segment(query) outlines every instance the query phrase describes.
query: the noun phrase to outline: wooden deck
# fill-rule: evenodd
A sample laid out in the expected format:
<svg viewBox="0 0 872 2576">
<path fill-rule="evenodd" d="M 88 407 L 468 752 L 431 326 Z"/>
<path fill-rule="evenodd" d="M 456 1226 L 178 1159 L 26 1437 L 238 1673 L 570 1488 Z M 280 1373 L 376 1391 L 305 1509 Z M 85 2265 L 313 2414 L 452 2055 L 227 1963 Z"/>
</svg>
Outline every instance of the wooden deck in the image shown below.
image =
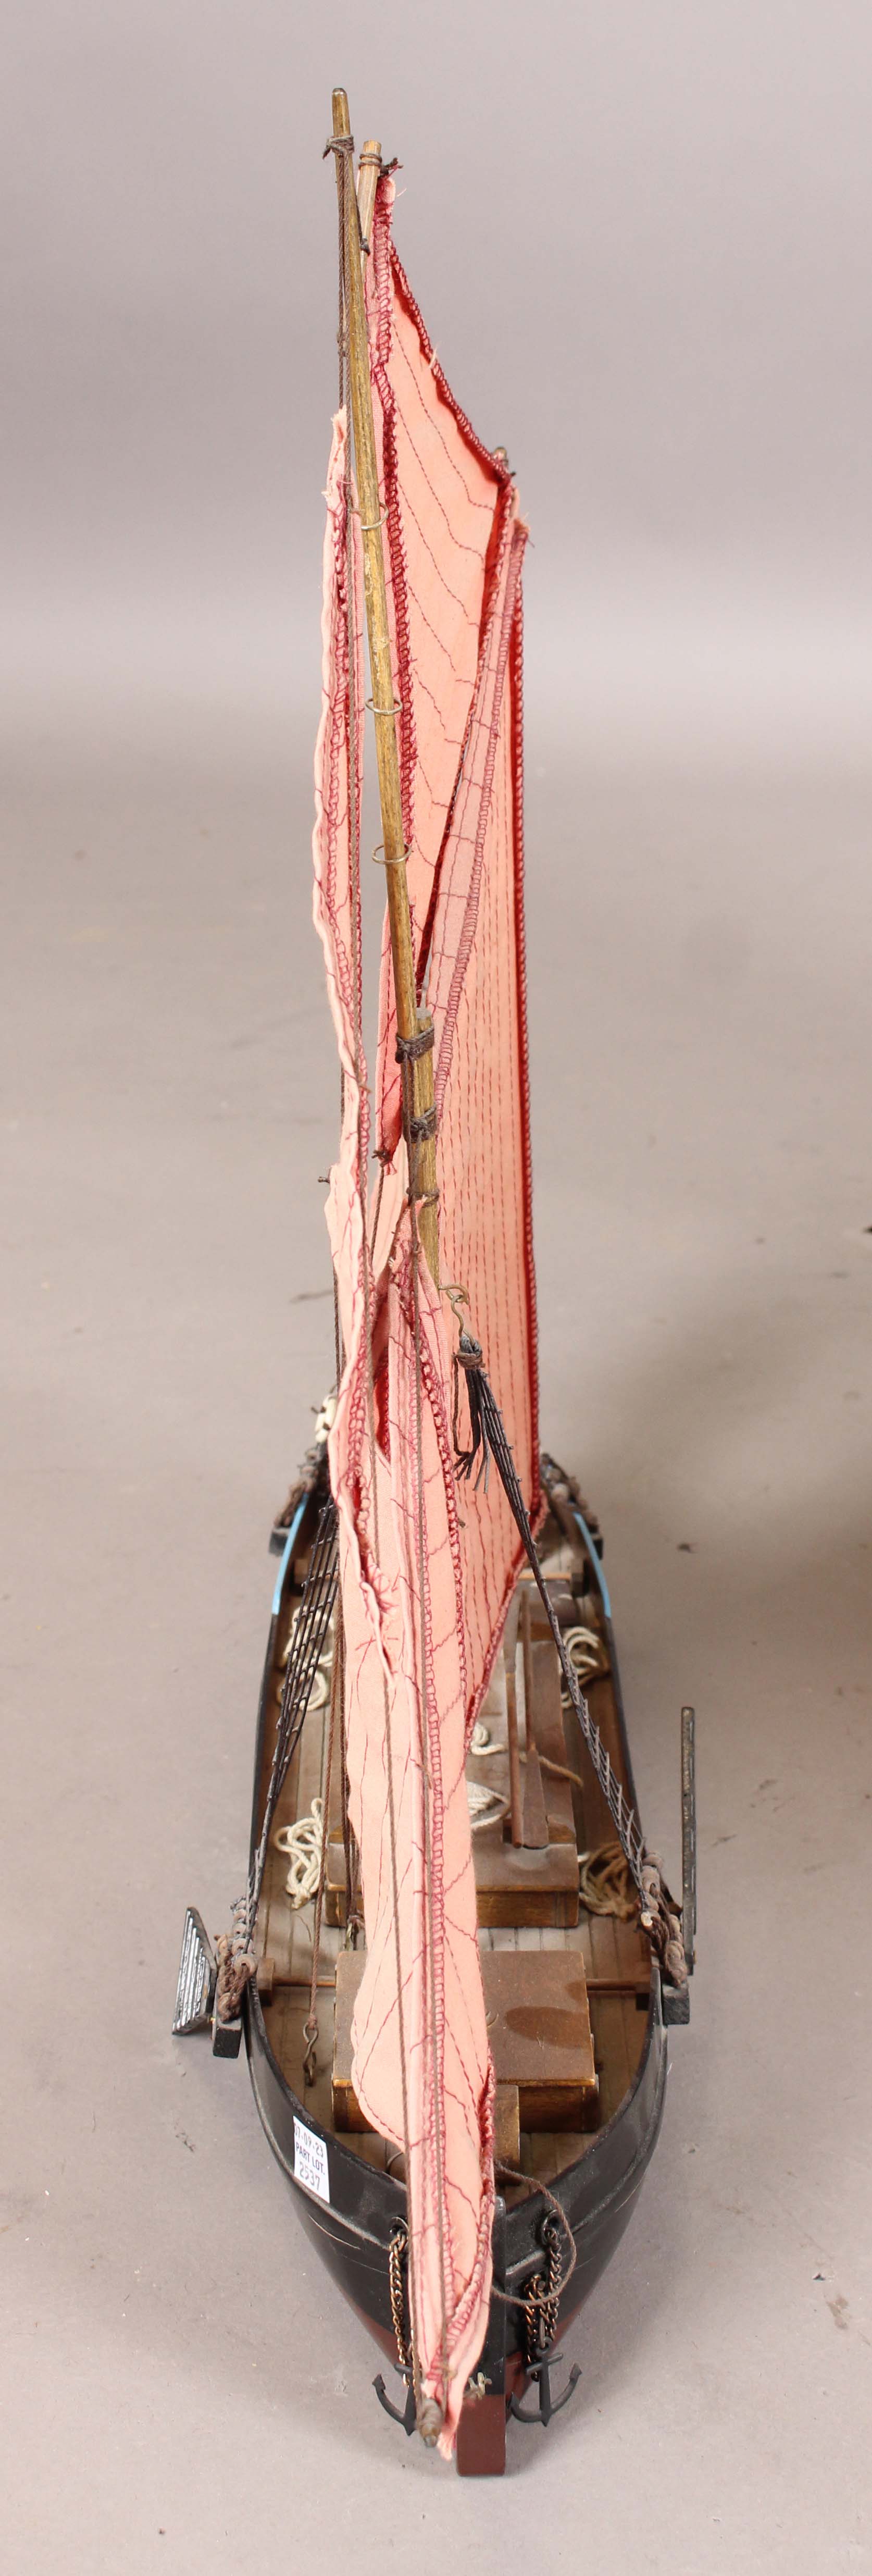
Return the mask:
<svg viewBox="0 0 872 2576">
<path fill-rule="evenodd" d="M 613 1838 L 611 1819 L 586 1757 L 571 1709 L 561 1710 L 558 1660 L 543 1623 L 543 1635 L 535 1635 L 535 1737 L 540 1749 L 578 1775 L 578 1787 L 542 1770 L 550 1842 L 545 1851 L 513 1851 L 499 1821 L 473 1834 L 482 1953 L 578 1953 L 585 1974 L 598 2085 L 598 2126 L 614 2116 L 634 2078 L 644 2036 L 650 1977 L 649 1949 L 638 1927 L 578 1907 L 577 1855 Z M 332 2080 L 334 2051 L 336 1962 L 345 1939 L 339 1920 L 328 1921 L 326 1896 L 320 1943 L 317 1997 L 318 2034 L 314 2083 L 306 2088 L 303 2073 L 311 1979 L 314 1902 L 295 1911 L 286 1892 L 288 1856 L 275 1848 L 275 1831 L 307 1812 L 324 1789 L 327 1710 L 309 1715 L 283 1791 L 267 1861 L 258 1924 L 258 1955 L 270 1965 L 262 1998 L 271 2046 L 289 2082 L 325 2129 L 333 2128 Z M 529 2128 L 520 2131 L 520 2170 L 547 2183 L 589 2149 L 596 2130 Z M 501 1798 L 508 1794 L 505 1689 L 499 1670 L 482 1715 L 496 1749 L 485 1757 L 469 1755 L 468 1778 L 492 1777 Z M 587 1698 L 618 1776 L 623 1768 L 611 1680 L 607 1672 L 587 1687 Z M 403 2173 L 402 2153 L 365 2130 L 343 2129 L 344 2144 L 377 2168 Z M 344 1914 L 344 1866 L 337 1780 L 330 1804 L 335 1838 L 329 1850 L 335 1915 Z M 519 1885 L 528 1894 L 515 1922 L 503 1919 Z M 549 1575 L 572 1571 L 566 1549 L 549 1560 Z M 268 1739 L 264 1756 L 264 1779 L 273 1747 Z"/>
</svg>

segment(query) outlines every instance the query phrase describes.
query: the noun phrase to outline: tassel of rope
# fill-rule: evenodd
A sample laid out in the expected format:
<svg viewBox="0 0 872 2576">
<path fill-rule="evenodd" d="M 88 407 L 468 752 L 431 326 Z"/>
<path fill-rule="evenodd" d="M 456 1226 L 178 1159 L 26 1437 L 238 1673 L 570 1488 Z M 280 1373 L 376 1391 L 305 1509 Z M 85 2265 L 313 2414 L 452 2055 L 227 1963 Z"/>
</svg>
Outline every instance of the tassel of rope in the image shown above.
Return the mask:
<svg viewBox="0 0 872 2576">
<path fill-rule="evenodd" d="M 488 1490 L 491 1454 L 479 1394 L 479 1381 L 483 1358 L 481 1346 L 464 1328 L 461 1332 L 453 1363 L 454 1399 L 453 1403 L 452 1434 L 456 1467 L 459 1478 L 469 1481 L 477 1458 L 481 1461 L 475 1481 L 476 1491 L 483 1481 L 486 1495 Z M 470 1446 L 466 1449 L 461 1449 L 459 1431 L 460 1376 L 461 1370 L 465 1376 L 470 1426 Z"/>
</svg>

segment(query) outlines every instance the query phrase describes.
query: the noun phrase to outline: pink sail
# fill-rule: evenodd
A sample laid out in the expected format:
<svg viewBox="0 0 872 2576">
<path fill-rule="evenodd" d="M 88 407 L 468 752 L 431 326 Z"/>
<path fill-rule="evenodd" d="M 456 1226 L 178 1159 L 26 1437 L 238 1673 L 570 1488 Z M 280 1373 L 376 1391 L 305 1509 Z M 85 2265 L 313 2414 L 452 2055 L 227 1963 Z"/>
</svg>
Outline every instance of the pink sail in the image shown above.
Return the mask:
<svg viewBox="0 0 872 2576">
<path fill-rule="evenodd" d="M 520 566 L 525 535 L 509 470 L 482 447 L 449 392 L 390 240 L 393 183 L 380 181 L 367 283 L 374 404 L 381 461 L 410 892 L 421 993 L 434 1017 L 440 1204 L 441 1293 L 416 1252 L 400 1108 L 388 947 L 383 954 L 376 1094 L 381 1173 L 377 1236 L 368 1256 L 369 1097 L 360 1031 L 359 909 L 349 792 L 349 639 L 353 627 L 352 701 L 362 710 L 360 537 L 351 511 L 355 615 L 348 620 L 347 428 L 338 415 L 329 467 L 324 568 L 323 699 L 316 757 L 315 905 L 343 1071 L 343 1131 L 327 1204 L 346 1355 L 330 1443 L 330 1473 L 339 1514 L 350 1814 L 361 1857 L 367 1956 L 354 2019 L 354 2090 L 371 2125 L 405 2153 L 409 2220 L 408 2286 L 420 2408 L 441 2424 L 440 2448 L 452 2450 L 466 2383 L 482 2348 L 491 2286 L 493 2090 L 479 1962 L 465 1755 L 519 1569 L 520 1545 L 500 1485 L 456 1486 L 452 1352 L 461 1289 L 464 1319 L 482 1343 L 532 1517 L 539 1511 L 522 919 Z"/>
</svg>

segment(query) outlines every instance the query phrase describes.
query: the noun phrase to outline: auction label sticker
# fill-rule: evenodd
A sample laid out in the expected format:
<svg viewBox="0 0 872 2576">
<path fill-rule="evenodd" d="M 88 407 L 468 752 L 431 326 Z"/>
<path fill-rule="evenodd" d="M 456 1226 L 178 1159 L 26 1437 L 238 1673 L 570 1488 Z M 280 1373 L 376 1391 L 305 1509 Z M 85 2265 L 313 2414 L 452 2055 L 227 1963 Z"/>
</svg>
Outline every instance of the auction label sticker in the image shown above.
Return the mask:
<svg viewBox="0 0 872 2576">
<path fill-rule="evenodd" d="M 330 2199 L 328 2161 L 326 2140 L 312 2132 L 304 2123 L 294 2116 L 294 2172 L 297 2180 L 328 2204 Z"/>
</svg>

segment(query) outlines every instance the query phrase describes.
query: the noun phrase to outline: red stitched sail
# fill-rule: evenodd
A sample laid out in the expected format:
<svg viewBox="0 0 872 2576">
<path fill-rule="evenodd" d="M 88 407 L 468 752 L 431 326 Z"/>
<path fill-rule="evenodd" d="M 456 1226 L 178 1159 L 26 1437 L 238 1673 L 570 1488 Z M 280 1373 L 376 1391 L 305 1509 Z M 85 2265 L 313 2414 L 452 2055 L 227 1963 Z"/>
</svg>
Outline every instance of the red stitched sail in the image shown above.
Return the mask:
<svg viewBox="0 0 872 2576">
<path fill-rule="evenodd" d="M 346 1356 L 330 1444 L 331 1479 L 339 1510 L 351 1820 L 360 1846 L 367 1950 L 354 2027 L 354 2088 L 372 2126 L 406 2152 L 411 2321 L 421 2393 L 443 2420 L 441 2447 L 451 2449 L 466 2381 L 482 2347 L 490 2289 L 493 2091 L 479 1965 L 465 1754 L 519 1568 L 519 1540 L 500 1486 L 456 1489 L 452 1434 L 452 1310 L 413 1251 L 388 945 L 383 952 L 376 1101 L 384 1170 L 377 1240 L 366 1265 L 363 1206 L 369 1155 L 368 1100 L 355 987 L 358 929 L 350 814 L 346 424 L 338 416 L 331 459 L 325 552 L 324 697 L 316 760 L 315 901 L 344 1073 L 343 1131 L 328 1207 Z M 420 993 L 434 1017 L 441 1279 L 467 1295 L 466 1320 L 482 1343 L 532 1517 L 538 1510 L 534 1297 L 531 1250 L 522 909 L 520 568 L 525 535 L 509 470 L 483 448 L 450 394 L 390 239 L 393 182 L 382 179 L 377 197 L 367 289 L 376 432 L 380 450 L 409 882 Z"/>
<path fill-rule="evenodd" d="M 526 537 L 509 468 L 484 448 L 449 390 L 391 239 L 393 181 L 384 179 L 378 191 L 368 289 L 376 414 L 382 430 L 386 551 L 392 602 L 409 891 L 417 948 L 419 989 L 434 1016 L 442 1278 L 466 1288 L 471 1327 L 481 1342 L 533 1519 L 538 1509 L 538 1433 L 530 1185 L 523 915 L 521 564 Z M 517 1535 L 503 1494 L 464 1494 L 471 1717 L 483 1692 L 519 1560 Z M 383 948 L 378 1064 L 379 1142 L 395 1148 L 401 1120 L 388 931 Z"/>
</svg>

